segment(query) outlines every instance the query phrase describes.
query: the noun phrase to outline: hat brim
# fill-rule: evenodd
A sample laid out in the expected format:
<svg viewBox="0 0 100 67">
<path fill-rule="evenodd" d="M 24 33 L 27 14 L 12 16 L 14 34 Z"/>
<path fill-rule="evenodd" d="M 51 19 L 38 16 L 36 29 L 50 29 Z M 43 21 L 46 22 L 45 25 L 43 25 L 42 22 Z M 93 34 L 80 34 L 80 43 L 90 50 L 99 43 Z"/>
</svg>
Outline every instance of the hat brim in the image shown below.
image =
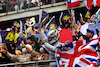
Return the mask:
<svg viewBox="0 0 100 67">
<path fill-rule="evenodd" d="M 92 32 L 88 29 L 87 28 L 87 32 L 89 32 L 93 34 L 93 32 Z"/>
</svg>

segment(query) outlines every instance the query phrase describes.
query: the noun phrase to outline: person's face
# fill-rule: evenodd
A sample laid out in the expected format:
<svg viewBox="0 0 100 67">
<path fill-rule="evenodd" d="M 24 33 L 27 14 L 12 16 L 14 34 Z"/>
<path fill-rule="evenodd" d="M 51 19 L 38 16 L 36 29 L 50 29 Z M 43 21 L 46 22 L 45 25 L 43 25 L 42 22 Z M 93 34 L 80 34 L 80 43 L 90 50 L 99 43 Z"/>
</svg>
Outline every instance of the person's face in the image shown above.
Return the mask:
<svg viewBox="0 0 100 67">
<path fill-rule="evenodd" d="M 18 31 L 18 28 L 15 28 L 16 31 Z"/>
<path fill-rule="evenodd" d="M 29 30 L 29 34 L 31 35 L 32 34 L 32 30 Z"/>
<path fill-rule="evenodd" d="M 91 23 L 91 20 L 89 19 L 86 20 L 88 21 L 86 22 Z"/>
<path fill-rule="evenodd" d="M 25 41 L 29 44 L 30 44 L 32 43 L 31 39 L 27 39 L 27 41 Z"/>
<path fill-rule="evenodd" d="M 13 48 L 12 44 L 10 44 L 11 49 L 14 50 L 14 46 Z"/>
<path fill-rule="evenodd" d="M 94 35 L 90 32 L 87 32 L 87 37 L 89 37 L 89 38 L 93 36 Z"/>
<path fill-rule="evenodd" d="M 78 41 L 84 40 L 83 37 L 84 36 L 80 36 L 78 40 L 80 40 Z"/>
<path fill-rule="evenodd" d="M 65 27 L 68 27 L 69 24 L 67 24 L 69 23 L 65 24 Z"/>
</svg>

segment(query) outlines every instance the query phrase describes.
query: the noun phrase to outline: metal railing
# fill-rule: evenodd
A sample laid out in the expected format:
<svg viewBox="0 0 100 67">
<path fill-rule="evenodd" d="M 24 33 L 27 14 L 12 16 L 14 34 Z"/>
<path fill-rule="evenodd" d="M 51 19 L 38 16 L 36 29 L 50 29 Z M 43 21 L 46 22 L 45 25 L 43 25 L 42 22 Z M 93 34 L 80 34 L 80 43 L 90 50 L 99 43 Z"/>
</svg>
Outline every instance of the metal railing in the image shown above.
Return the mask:
<svg viewBox="0 0 100 67">
<path fill-rule="evenodd" d="M 4 67 L 16 65 L 26 65 L 38 63 L 45 63 L 56 62 L 56 60 L 46 60 L 42 61 L 34 61 L 21 63 L 14 63 L 4 64 L 0 64 L 0 67 Z M 47 65 L 38 65 L 34 66 L 36 67 L 47 66 L 45 67 L 49 66 L 49 64 Z M 32 66 L 27 66 L 30 67 L 34 67 Z"/>
</svg>

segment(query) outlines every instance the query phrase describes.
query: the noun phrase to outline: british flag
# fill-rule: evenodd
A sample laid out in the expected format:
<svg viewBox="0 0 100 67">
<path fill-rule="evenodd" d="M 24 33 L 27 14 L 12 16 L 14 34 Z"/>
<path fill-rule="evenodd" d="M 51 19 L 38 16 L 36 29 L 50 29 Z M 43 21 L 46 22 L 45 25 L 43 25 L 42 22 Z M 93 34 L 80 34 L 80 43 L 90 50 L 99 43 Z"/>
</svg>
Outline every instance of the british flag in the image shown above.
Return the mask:
<svg viewBox="0 0 100 67">
<path fill-rule="evenodd" d="M 75 41 L 71 43 L 67 44 L 63 44 L 58 47 L 57 49 L 56 56 L 57 63 L 57 67 L 96 67 L 96 63 L 98 58 L 98 54 L 97 54 L 95 49 L 96 47 L 97 45 L 98 47 L 99 38 L 97 38 L 91 41 L 86 40 L 80 41 Z"/>
</svg>

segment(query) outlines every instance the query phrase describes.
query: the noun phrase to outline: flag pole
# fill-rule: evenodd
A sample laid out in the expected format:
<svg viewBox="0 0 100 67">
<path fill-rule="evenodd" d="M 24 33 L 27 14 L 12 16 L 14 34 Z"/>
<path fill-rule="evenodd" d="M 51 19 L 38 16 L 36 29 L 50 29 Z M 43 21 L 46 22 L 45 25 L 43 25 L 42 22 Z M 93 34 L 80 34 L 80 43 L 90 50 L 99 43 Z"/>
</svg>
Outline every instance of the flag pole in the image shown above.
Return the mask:
<svg viewBox="0 0 100 67">
<path fill-rule="evenodd" d="M 59 19 L 61 19 L 63 14 L 63 13 L 62 11 Z"/>
<path fill-rule="evenodd" d="M 49 25 L 53 18 L 55 18 L 55 17 L 54 15 L 46 25 L 45 28 L 46 29 L 48 25 Z"/>
<path fill-rule="evenodd" d="M 42 9 L 40 9 L 39 21 L 39 24 L 41 22 L 42 14 Z"/>
<path fill-rule="evenodd" d="M 22 31 L 22 21 L 20 19 L 20 34 Z"/>
</svg>

